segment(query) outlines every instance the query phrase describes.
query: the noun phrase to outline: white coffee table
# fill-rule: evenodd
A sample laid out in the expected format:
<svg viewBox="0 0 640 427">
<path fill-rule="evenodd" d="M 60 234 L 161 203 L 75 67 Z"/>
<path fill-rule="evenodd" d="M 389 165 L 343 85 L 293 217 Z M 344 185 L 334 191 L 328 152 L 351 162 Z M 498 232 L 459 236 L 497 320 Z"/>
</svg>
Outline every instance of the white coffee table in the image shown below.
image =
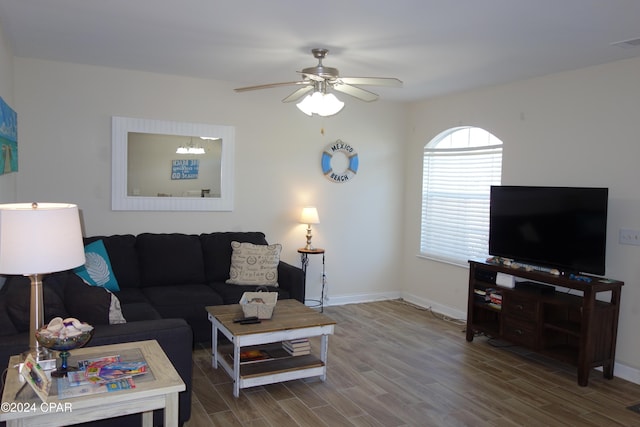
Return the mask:
<svg viewBox="0 0 640 427">
<path fill-rule="evenodd" d="M 76 397 L 65 399 L 57 399 L 55 378 L 52 387 L 52 393 L 44 404 L 24 381 L 15 366 L 21 362 L 22 356 L 12 356 L 9 363 L 9 368 L 2 398 L 3 405 L 0 414 L 0 421 L 6 421 L 7 427 L 20 426 L 59 426 L 97 420 L 135 413 L 142 413 L 142 425 L 151 427 L 153 423 L 153 410 L 164 409 L 164 426 L 171 427 L 178 427 L 178 394 L 185 389 L 185 385 L 158 343 L 154 340 L 84 348 L 71 351 L 71 360 L 86 359 L 118 354 L 138 350 L 147 362 L 151 375 L 146 374 L 135 380 L 136 387 L 131 389 Z"/>
<path fill-rule="evenodd" d="M 295 300 L 282 300 L 277 302 L 271 319 L 255 324 L 243 325 L 232 321 L 244 316 L 239 304 L 207 307 L 208 317 L 212 324 L 212 366 L 217 369 L 221 365 L 234 381 L 233 395 L 238 398 L 240 389 L 297 379 L 319 376 L 322 380 L 326 380 L 328 343 L 328 336 L 334 333 L 335 321 L 323 314 Z M 281 341 L 321 336 L 319 355 L 288 356 L 250 363 L 240 363 L 240 353 L 242 348 L 265 349 L 269 351 L 281 349 Z M 219 345 L 218 331 L 228 338 L 231 344 Z"/>
</svg>

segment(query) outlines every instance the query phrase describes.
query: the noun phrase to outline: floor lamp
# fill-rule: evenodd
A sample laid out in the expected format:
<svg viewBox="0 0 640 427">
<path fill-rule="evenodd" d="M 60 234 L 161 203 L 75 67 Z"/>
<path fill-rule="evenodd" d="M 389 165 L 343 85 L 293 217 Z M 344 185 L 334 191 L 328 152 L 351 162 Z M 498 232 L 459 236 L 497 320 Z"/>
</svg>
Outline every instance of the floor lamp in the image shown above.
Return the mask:
<svg viewBox="0 0 640 427">
<path fill-rule="evenodd" d="M 42 279 L 44 274 L 67 270 L 85 263 L 84 249 L 77 205 L 56 203 L 16 203 L 0 205 L 0 274 L 21 275 L 29 276 L 31 284 L 29 352 L 38 361 L 52 358 L 49 350 L 41 346 L 35 337 L 35 332 L 43 326 L 44 315 Z"/>
</svg>

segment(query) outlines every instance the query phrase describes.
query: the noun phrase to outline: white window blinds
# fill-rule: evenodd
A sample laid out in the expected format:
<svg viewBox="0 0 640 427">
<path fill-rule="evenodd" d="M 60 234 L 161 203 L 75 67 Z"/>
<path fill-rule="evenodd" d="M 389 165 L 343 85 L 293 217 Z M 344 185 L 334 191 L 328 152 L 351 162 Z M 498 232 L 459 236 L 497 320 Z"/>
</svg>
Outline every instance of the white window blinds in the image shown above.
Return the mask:
<svg viewBox="0 0 640 427">
<path fill-rule="evenodd" d="M 438 148 L 438 144 L 428 144 L 424 151 L 422 203 L 422 217 L 420 246 L 421 255 L 459 264 L 466 263 L 469 258 L 485 258 L 488 254 L 489 199 L 490 185 L 501 185 L 502 143 L 494 137 L 485 139 L 482 146 L 469 147 L 472 143 L 460 148 Z"/>
</svg>

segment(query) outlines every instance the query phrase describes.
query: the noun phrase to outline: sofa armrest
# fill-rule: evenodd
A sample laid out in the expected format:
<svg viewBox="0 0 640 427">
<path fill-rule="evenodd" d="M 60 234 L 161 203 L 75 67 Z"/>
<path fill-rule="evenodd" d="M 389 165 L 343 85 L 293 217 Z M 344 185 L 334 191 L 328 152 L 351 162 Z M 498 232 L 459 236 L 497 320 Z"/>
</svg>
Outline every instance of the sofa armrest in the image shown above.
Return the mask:
<svg viewBox="0 0 640 427">
<path fill-rule="evenodd" d="M 305 277 L 302 269 L 282 261 L 280 261 L 278 267 L 278 285 L 289 292 L 291 298 L 304 303 L 305 297 Z"/>
</svg>

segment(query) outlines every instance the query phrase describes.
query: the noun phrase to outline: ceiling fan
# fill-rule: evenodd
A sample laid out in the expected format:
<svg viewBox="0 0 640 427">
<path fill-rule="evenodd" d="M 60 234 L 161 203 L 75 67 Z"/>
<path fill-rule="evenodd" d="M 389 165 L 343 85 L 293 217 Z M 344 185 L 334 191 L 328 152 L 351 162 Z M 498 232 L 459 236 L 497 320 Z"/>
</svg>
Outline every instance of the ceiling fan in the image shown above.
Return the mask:
<svg viewBox="0 0 640 427">
<path fill-rule="evenodd" d="M 339 72 L 336 68 L 328 67 L 324 66 L 322 62 L 329 50 L 321 48 L 315 48 L 311 50 L 313 55 L 318 61 L 317 66 L 305 68 L 297 72 L 302 75 L 302 80 L 289 82 L 265 84 L 261 85 L 238 88 L 234 91 L 240 92 L 285 86 L 302 86 L 291 94 L 282 100 L 282 102 L 293 102 L 312 92 L 319 92 L 325 95 L 329 88 L 346 94 L 366 102 L 375 101 L 379 96 L 373 92 L 357 87 L 361 85 L 370 86 L 402 87 L 402 81 L 396 78 L 366 77 L 340 77 Z"/>
</svg>

